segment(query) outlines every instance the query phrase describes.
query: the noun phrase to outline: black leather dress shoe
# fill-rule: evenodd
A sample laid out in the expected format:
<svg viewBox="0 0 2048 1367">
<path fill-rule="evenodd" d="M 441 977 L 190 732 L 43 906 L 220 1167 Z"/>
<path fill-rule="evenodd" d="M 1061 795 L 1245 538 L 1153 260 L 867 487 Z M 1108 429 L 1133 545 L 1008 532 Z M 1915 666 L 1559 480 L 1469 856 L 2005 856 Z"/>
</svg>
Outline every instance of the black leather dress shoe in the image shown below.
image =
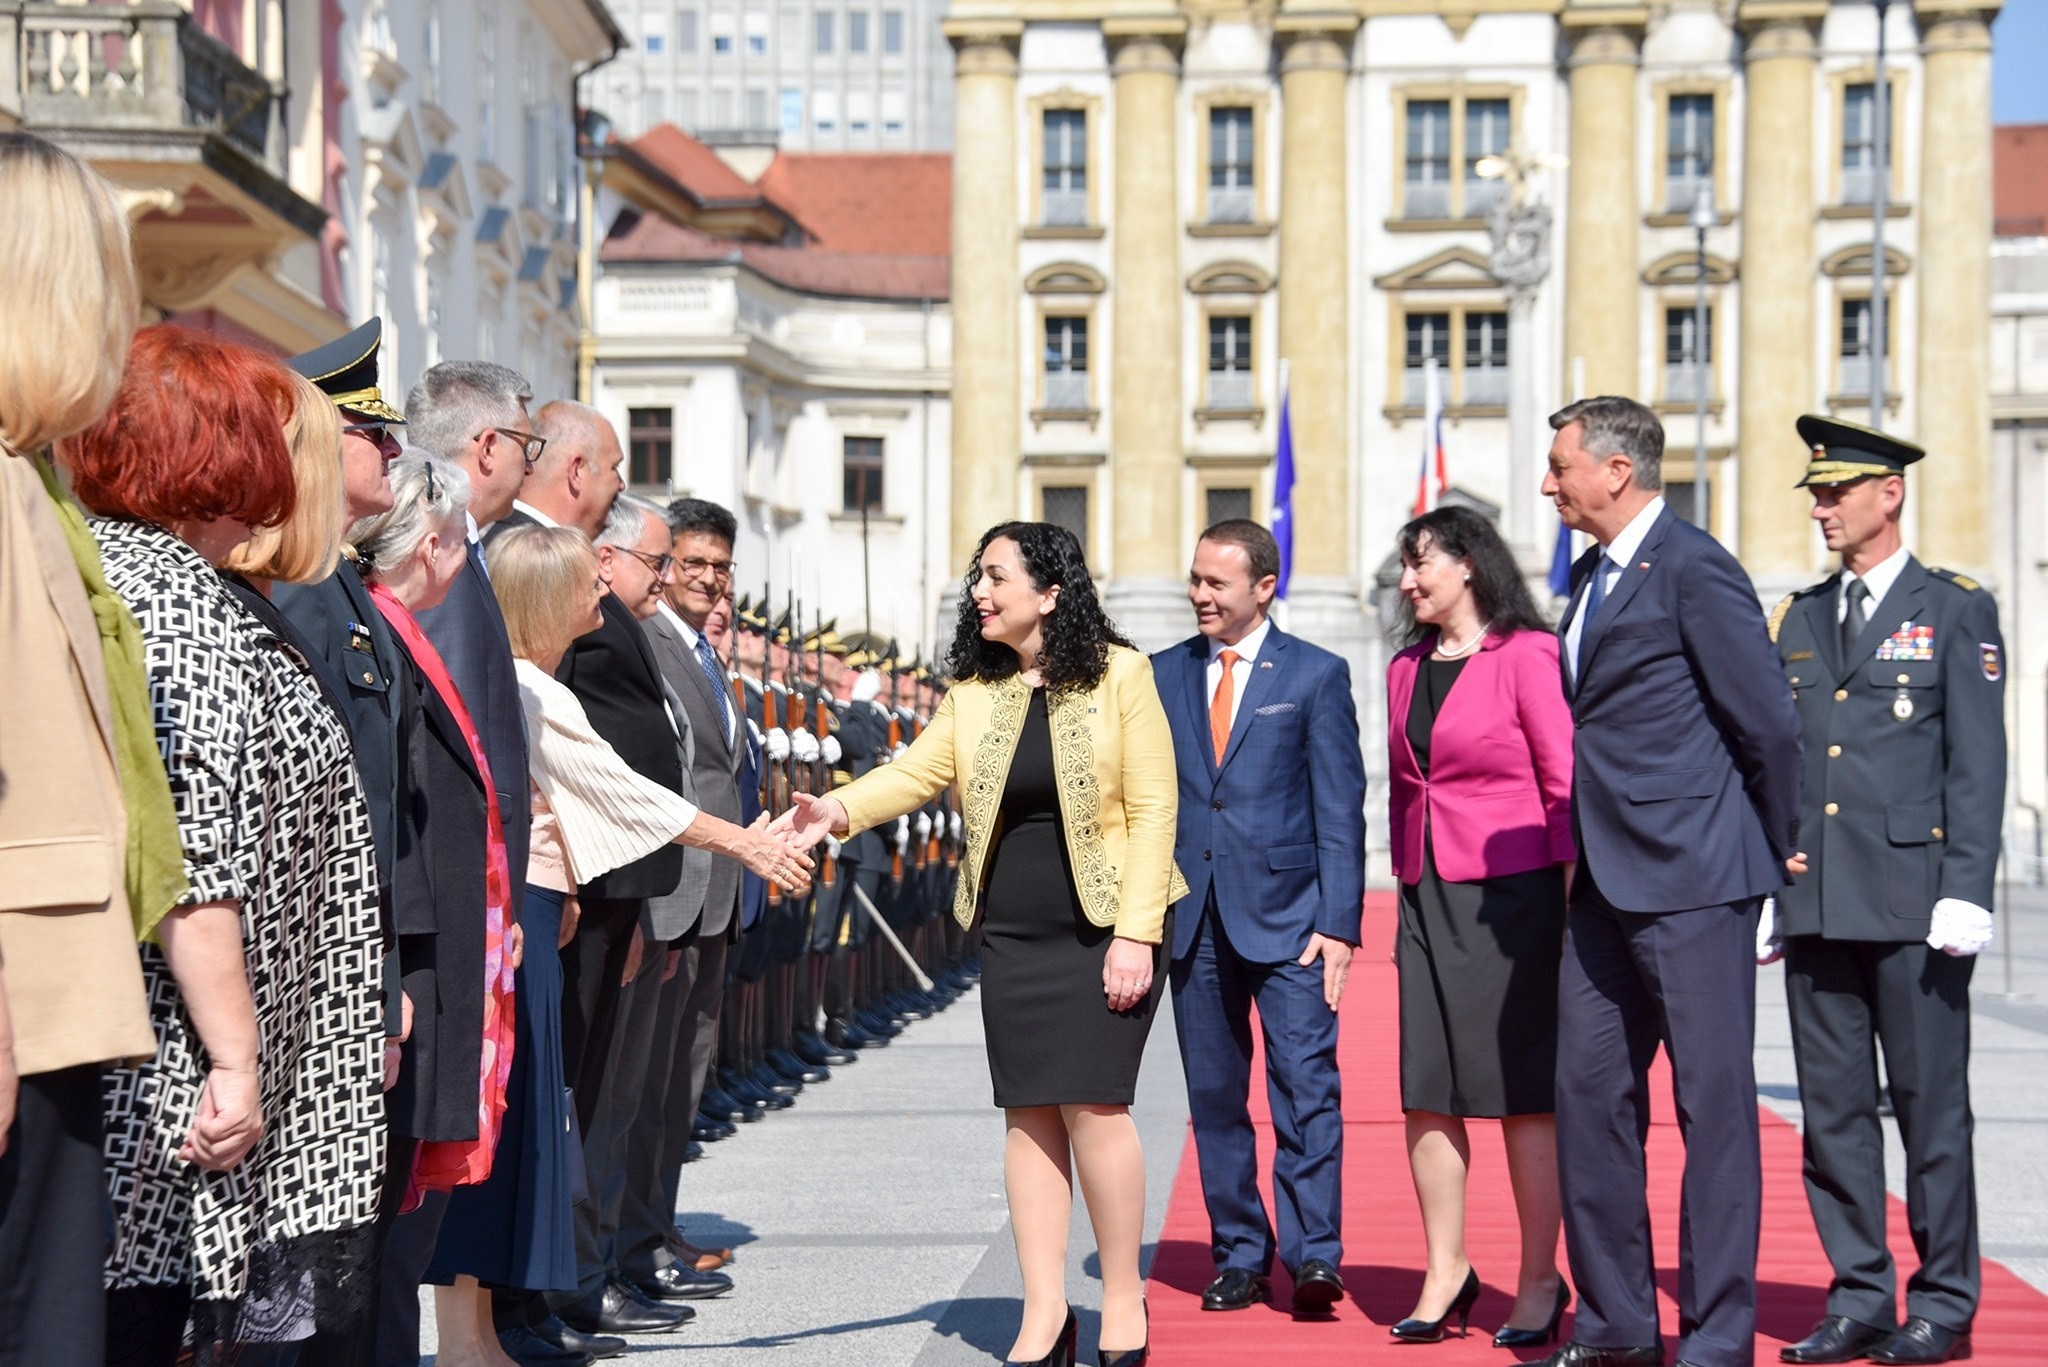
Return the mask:
<svg viewBox="0 0 2048 1367">
<path fill-rule="evenodd" d="M 596 1360 L 587 1354 L 568 1352 L 540 1337 L 529 1326 L 519 1325 L 499 1331 L 498 1338 L 502 1351 L 523 1367 L 585 1367 Z"/>
<path fill-rule="evenodd" d="M 851 1020 L 834 1019 L 828 1022 L 823 1036 L 829 1044 L 843 1050 L 861 1050 L 886 1046 L 889 1041 L 885 1038 L 874 1036 Z"/>
<path fill-rule="evenodd" d="M 1891 1335 L 1894 1330 L 1871 1325 L 1838 1315 L 1828 1315 L 1818 1322 L 1805 1338 L 1782 1349 L 1779 1355 L 1781 1362 L 1797 1364 L 1838 1364 L 1862 1359 L 1870 1347 Z"/>
<path fill-rule="evenodd" d="M 1228 1311 L 1245 1309 L 1255 1304 L 1271 1303 L 1270 1277 L 1239 1268 L 1227 1268 L 1203 1291 L 1202 1304 L 1203 1311 Z"/>
<path fill-rule="evenodd" d="M 790 1049 L 770 1050 L 768 1057 L 771 1063 L 778 1072 L 807 1085 L 829 1081 L 832 1076 L 829 1068 L 809 1062 Z"/>
<path fill-rule="evenodd" d="M 602 1288 L 559 1310 L 559 1318 L 571 1328 L 590 1334 L 614 1335 L 672 1331 L 695 1315 L 688 1307 L 661 1306 L 639 1300 L 615 1283 L 607 1282 Z"/>
<path fill-rule="evenodd" d="M 1542 1362 L 1542 1367 L 1663 1367 L 1664 1351 L 1661 1343 L 1642 1347 L 1596 1347 L 1572 1341 Z"/>
<path fill-rule="evenodd" d="M 500 1344 L 508 1354 L 529 1367 L 550 1367 L 564 1363 L 581 1363 L 623 1355 L 628 1345 L 623 1338 L 599 1334 L 587 1334 L 572 1328 L 557 1317 L 551 1316 L 535 1325 L 499 1331 Z"/>
<path fill-rule="evenodd" d="M 1969 1332 L 1950 1329 L 1914 1315 L 1899 1329 L 1871 1348 L 1866 1355 L 1870 1361 L 1887 1364 L 1936 1364 L 1969 1355 Z"/>
<path fill-rule="evenodd" d="M 792 1050 L 798 1057 L 811 1064 L 830 1067 L 847 1065 L 856 1061 L 856 1055 L 851 1052 L 834 1047 L 818 1032 L 799 1032 L 792 1041 Z"/>
<path fill-rule="evenodd" d="M 1338 1270 L 1325 1259 L 1312 1259 L 1303 1263 L 1294 1274 L 1293 1312 L 1297 1314 L 1328 1314 L 1335 1303 L 1344 1298 L 1344 1286 Z"/>
<path fill-rule="evenodd" d="M 726 1123 L 745 1122 L 758 1119 L 759 1111 L 735 1098 L 716 1085 L 706 1085 L 700 1100 L 700 1112 Z"/>
<path fill-rule="evenodd" d="M 704 1147 L 701 1141 L 693 1139 L 685 1144 L 682 1161 L 688 1163 L 701 1160 L 704 1155 Z"/>
<path fill-rule="evenodd" d="M 632 1285 L 644 1295 L 660 1302 L 714 1298 L 732 1290 L 733 1280 L 721 1272 L 704 1272 L 677 1264 L 671 1264 L 650 1275 L 633 1279 Z"/>
</svg>

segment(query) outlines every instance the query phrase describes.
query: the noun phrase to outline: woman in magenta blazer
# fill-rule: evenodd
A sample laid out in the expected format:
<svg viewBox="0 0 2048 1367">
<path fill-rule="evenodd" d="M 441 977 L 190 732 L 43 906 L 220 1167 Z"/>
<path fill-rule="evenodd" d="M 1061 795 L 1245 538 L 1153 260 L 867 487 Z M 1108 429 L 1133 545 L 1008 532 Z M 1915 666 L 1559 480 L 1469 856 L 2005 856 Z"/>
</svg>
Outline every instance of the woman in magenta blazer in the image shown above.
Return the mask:
<svg viewBox="0 0 2048 1367">
<path fill-rule="evenodd" d="M 1428 1270 L 1412 1316 L 1391 1327 L 1398 1340 L 1437 1342 L 1452 1313 L 1463 1331 L 1481 1284 L 1464 1251 L 1469 1117 L 1500 1118 L 1522 1233 L 1522 1253 L 1515 1307 L 1494 1342 L 1506 1348 L 1553 1339 L 1570 1294 L 1555 1264 L 1560 1218 L 1553 1113 L 1557 984 L 1564 928 L 1566 876 L 1576 858 L 1570 815 L 1573 721 L 1561 688 L 1556 638 L 1540 616 L 1509 550 L 1488 520 L 1467 508 L 1445 507 L 1416 518 L 1399 533 L 1406 644 L 1388 670 L 1389 825 L 1394 871 L 1400 882 L 1400 925 L 1395 952 L 1400 984 L 1402 1098 L 1412 1172 L 1428 1244 Z"/>
</svg>

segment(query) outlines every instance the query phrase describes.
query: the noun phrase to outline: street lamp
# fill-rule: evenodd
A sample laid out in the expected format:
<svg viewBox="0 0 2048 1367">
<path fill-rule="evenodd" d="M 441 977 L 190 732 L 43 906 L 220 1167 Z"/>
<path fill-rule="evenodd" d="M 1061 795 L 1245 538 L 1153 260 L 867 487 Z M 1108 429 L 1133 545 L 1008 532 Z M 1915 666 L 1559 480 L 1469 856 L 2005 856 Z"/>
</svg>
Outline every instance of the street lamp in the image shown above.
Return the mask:
<svg viewBox="0 0 2048 1367">
<path fill-rule="evenodd" d="M 1712 178 L 1701 179 L 1690 218 L 1696 241 L 1694 318 L 1693 322 L 1694 402 L 1696 426 L 1695 443 L 1695 465 L 1696 523 L 1712 535 L 1711 477 L 1706 438 L 1710 364 L 1708 333 L 1706 235 L 1717 222 L 1713 201 Z"/>
</svg>

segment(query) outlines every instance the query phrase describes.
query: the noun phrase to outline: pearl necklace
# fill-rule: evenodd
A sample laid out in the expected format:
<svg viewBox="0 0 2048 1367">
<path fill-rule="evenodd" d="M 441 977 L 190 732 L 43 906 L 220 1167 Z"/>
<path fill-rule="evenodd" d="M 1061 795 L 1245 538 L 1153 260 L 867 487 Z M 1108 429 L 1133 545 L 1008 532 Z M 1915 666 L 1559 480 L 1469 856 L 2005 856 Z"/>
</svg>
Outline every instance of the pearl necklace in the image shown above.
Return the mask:
<svg viewBox="0 0 2048 1367">
<path fill-rule="evenodd" d="M 1448 648 L 1442 644 L 1442 634 L 1439 632 L 1439 643 L 1434 652 L 1438 658 L 1447 661 L 1461 659 L 1472 653 L 1486 638 L 1490 630 L 1490 623 L 1481 628 L 1469 642 L 1455 649 Z"/>
</svg>

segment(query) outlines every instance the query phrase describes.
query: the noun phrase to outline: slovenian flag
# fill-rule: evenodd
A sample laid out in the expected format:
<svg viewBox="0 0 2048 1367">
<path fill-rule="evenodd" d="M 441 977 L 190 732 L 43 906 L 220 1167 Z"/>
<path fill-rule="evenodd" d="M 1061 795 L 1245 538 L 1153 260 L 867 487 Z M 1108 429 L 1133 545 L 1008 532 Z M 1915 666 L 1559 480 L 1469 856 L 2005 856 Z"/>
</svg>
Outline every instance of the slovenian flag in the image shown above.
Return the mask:
<svg viewBox="0 0 2048 1367">
<path fill-rule="evenodd" d="M 1274 497 L 1271 521 L 1271 529 L 1279 548 L 1279 566 L 1275 596 L 1278 601 L 1286 601 L 1292 569 L 1292 496 L 1295 477 L 1289 401 L 1289 375 L 1283 362 L 1281 380 L 1281 396 L 1274 480 Z"/>
<path fill-rule="evenodd" d="M 1440 370 L 1437 359 L 1429 356 L 1424 365 L 1425 387 L 1424 442 L 1417 492 L 1411 516 L 1419 517 L 1437 506 L 1448 489 L 1447 465 L 1443 439 L 1443 408 Z"/>
<path fill-rule="evenodd" d="M 1560 598 L 1568 597 L 1570 592 L 1570 579 L 1573 560 L 1573 541 L 1571 529 L 1560 519 L 1548 579 L 1548 586 L 1553 596 Z"/>
</svg>

